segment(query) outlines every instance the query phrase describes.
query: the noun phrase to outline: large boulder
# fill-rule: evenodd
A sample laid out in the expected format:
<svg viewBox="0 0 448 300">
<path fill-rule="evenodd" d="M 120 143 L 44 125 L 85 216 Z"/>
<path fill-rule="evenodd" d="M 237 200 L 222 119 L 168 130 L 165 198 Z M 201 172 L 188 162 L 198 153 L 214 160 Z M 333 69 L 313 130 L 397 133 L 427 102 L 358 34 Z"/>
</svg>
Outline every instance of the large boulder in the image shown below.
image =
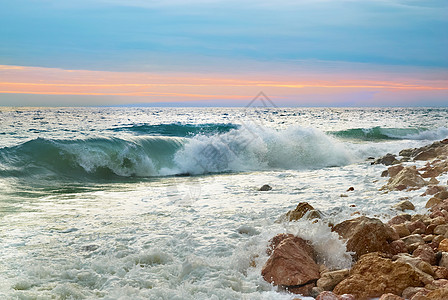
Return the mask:
<svg viewBox="0 0 448 300">
<path fill-rule="evenodd" d="M 319 278 L 319 267 L 314 260 L 314 251 L 308 242 L 298 237 L 289 237 L 282 240 L 274 249 L 271 255 L 262 269 L 262 275 L 265 280 L 276 285 L 287 286 L 295 286 L 293 287 L 304 286 L 313 283 Z"/>
<path fill-rule="evenodd" d="M 407 263 L 390 260 L 387 255 L 376 252 L 367 254 L 361 257 L 351 270 L 349 277 L 338 284 L 335 288 L 333 292 L 337 294 L 349 293 L 355 295 L 356 298 L 361 300 L 380 296 L 387 293 L 391 293 L 397 295 L 401 295 L 404 289 L 408 287 L 416 287 L 424 285 L 414 267 Z"/>
<path fill-rule="evenodd" d="M 391 227 L 383 223 L 379 219 L 362 216 L 357 218 L 345 221 L 334 226 L 332 230 L 338 233 L 343 239 L 347 241 L 347 250 L 350 251 L 355 252 L 355 259 L 366 253 L 377 252 L 392 253 L 390 243 L 400 237 L 395 233 Z"/>
<path fill-rule="evenodd" d="M 382 189 L 397 190 L 401 190 L 409 188 L 420 188 L 428 184 L 420 175 L 415 166 L 406 166 L 399 172 L 393 177 L 391 177 L 386 185 L 382 187 Z"/>
</svg>

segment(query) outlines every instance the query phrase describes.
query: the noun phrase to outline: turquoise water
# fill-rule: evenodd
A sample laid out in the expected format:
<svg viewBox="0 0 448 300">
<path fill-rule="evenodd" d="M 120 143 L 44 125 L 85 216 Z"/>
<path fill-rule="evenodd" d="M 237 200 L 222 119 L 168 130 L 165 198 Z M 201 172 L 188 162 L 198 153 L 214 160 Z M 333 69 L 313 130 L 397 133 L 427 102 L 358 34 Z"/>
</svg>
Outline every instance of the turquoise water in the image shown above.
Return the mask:
<svg viewBox="0 0 448 300">
<path fill-rule="evenodd" d="M 343 244 L 321 223 L 276 224 L 276 219 L 299 202 L 307 201 L 322 211 L 330 221 L 347 219 L 355 211 L 384 219 L 394 213 L 389 207 L 402 195 L 396 192 L 385 194 L 378 191 L 387 179 L 379 177 L 384 166 L 372 165 L 365 159 L 411 147 L 415 147 L 448 137 L 448 109 L 372 108 L 361 109 L 329 108 L 260 108 L 0 108 L 0 267 L 0 297 L 7 299 L 291 299 L 291 295 L 281 293 L 261 279 L 260 270 L 266 258 L 264 250 L 268 239 L 278 232 L 291 232 L 312 240 L 322 262 L 335 267 L 349 266 L 350 262 Z M 424 210 L 425 197 L 420 197 L 421 191 L 407 193 L 419 210 Z M 267 192 L 256 191 L 262 184 L 270 184 L 274 190 Z M 350 185 L 356 188 L 348 197 L 340 197 Z"/>
</svg>

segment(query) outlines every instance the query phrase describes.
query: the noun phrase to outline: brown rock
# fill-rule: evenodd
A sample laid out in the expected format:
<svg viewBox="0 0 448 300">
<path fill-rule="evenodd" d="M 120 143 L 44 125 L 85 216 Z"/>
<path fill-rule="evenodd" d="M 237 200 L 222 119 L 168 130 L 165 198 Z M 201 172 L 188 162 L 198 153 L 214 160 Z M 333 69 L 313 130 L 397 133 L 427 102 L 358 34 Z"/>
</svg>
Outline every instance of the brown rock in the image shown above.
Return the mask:
<svg viewBox="0 0 448 300">
<path fill-rule="evenodd" d="M 389 153 L 384 156 L 374 161 L 372 164 L 382 164 L 386 165 L 386 166 L 400 163 L 396 158 L 396 156 L 392 154 Z"/>
<path fill-rule="evenodd" d="M 406 188 L 417 187 L 419 188 L 424 186 L 428 183 L 421 177 L 415 166 L 407 166 L 400 171 L 396 176 L 390 178 L 388 182 L 382 189 L 397 190 L 402 190 Z"/>
<path fill-rule="evenodd" d="M 300 202 L 295 209 L 288 212 L 281 219 L 289 221 L 295 221 L 305 217 L 308 219 L 317 219 L 321 218 L 321 213 L 317 210 L 314 209 L 311 205 L 306 202 Z"/>
<path fill-rule="evenodd" d="M 391 250 L 391 254 L 395 255 L 401 253 L 406 253 L 408 252 L 408 248 L 406 244 L 401 240 L 396 240 L 390 243 Z"/>
<path fill-rule="evenodd" d="M 424 235 L 423 239 L 425 243 L 429 243 L 432 242 L 433 238 L 434 240 L 435 235 L 429 234 L 425 236 Z"/>
<path fill-rule="evenodd" d="M 425 205 L 425 208 L 431 208 L 436 205 L 441 203 L 442 201 L 442 200 L 436 197 L 433 197 L 429 199 Z"/>
<path fill-rule="evenodd" d="M 448 268 L 448 252 L 441 252 L 441 257 L 438 265 L 445 268 Z"/>
<path fill-rule="evenodd" d="M 434 281 L 430 283 L 425 285 L 425 288 L 429 290 L 435 290 L 439 288 L 443 288 L 448 287 L 448 280 L 444 279 L 437 279 L 439 280 L 434 280 Z"/>
<path fill-rule="evenodd" d="M 446 239 L 444 239 L 439 243 L 438 247 L 438 251 L 447 252 L 448 252 L 448 239 L 444 238 Z"/>
<path fill-rule="evenodd" d="M 262 269 L 262 275 L 265 280 L 276 285 L 291 286 L 305 285 L 319 279 L 319 267 L 315 262 L 312 255 L 310 255 L 313 251 L 308 242 L 297 237 L 285 239 L 276 247 Z"/>
<path fill-rule="evenodd" d="M 341 295 L 337 298 L 340 300 L 356 300 L 355 296 L 351 294 L 344 294 L 342 295 Z"/>
<path fill-rule="evenodd" d="M 347 190 L 347 192 L 350 191 L 354 191 L 354 187 L 349 187 Z"/>
<path fill-rule="evenodd" d="M 378 219 L 363 216 L 355 219 L 345 221 L 333 227 L 332 231 L 337 232 L 343 239 L 347 240 L 347 250 L 355 252 L 355 258 L 367 253 L 377 251 L 387 253 L 391 253 L 390 242 L 399 238 L 393 230 L 389 226 L 384 224 Z"/>
<path fill-rule="evenodd" d="M 388 294 L 384 294 L 378 299 L 381 300 L 403 300 L 405 299 L 401 297 L 391 293 L 386 293 Z"/>
<path fill-rule="evenodd" d="M 396 165 L 389 167 L 387 171 L 390 177 L 394 177 L 395 176 L 402 170 L 403 170 L 404 167 L 401 165 Z"/>
<path fill-rule="evenodd" d="M 264 185 L 257 190 L 261 191 L 268 191 L 272 190 L 272 187 L 266 184 Z"/>
<path fill-rule="evenodd" d="M 290 286 L 286 287 L 286 290 L 294 294 L 300 294 L 304 296 L 310 296 L 312 290 L 315 286 L 315 284 L 314 283 L 310 283 L 302 286 Z"/>
<path fill-rule="evenodd" d="M 340 270 L 323 273 L 320 279 L 317 280 L 317 287 L 321 287 L 322 288 L 326 291 L 330 291 L 334 289 L 335 286 L 349 275 L 349 270 L 347 269 L 344 269 Z"/>
<path fill-rule="evenodd" d="M 412 299 L 412 297 L 418 293 L 420 293 L 420 295 L 425 295 L 431 291 L 429 290 L 428 290 L 423 287 L 409 287 L 405 289 L 402 294 L 402 297 L 406 299 Z"/>
<path fill-rule="evenodd" d="M 419 234 L 414 234 L 402 238 L 401 240 L 408 246 L 415 243 L 423 244 L 425 243 L 421 235 Z"/>
<path fill-rule="evenodd" d="M 442 200 L 441 202 L 431 207 L 431 211 L 434 212 L 442 212 L 444 210 L 448 210 L 448 200 Z M 441 199 L 443 198 L 439 198 L 436 193 L 435 197 Z"/>
<path fill-rule="evenodd" d="M 406 224 L 408 229 L 412 233 L 417 229 L 421 229 L 422 232 L 423 230 L 423 234 L 426 230 L 426 226 L 423 221 L 419 220 L 411 222 L 410 222 Z"/>
<path fill-rule="evenodd" d="M 430 283 L 434 280 L 433 275 L 434 275 L 434 271 L 431 265 L 428 263 L 417 257 L 413 257 L 408 254 L 406 254 L 402 253 L 395 256 L 394 257 L 395 261 L 398 262 L 402 263 L 406 263 L 414 267 L 414 271 L 418 274 L 421 281 L 426 284 Z"/>
<path fill-rule="evenodd" d="M 434 234 L 439 235 L 445 235 L 447 233 L 448 229 L 448 224 L 442 224 L 437 226 L 436 226 L 434 230 Z"/>
<path fill-rule="evenodd" d="M 401 223 L 402 224 L 391 225 L 392 229 L 397 233 L 400 238 L 410 235 L 411 233 L 408 228 L 405 224 Z"/>
<path fill-rule="evenodd" d="M 436 263 L 436 255 L 433 250 L 429 245 L 424 244 L 424 245 L 417 246 L 419 247 L 413 252 L 413 256 L 416 257 L 417 257 L 430 264 L 433 265 Z"/>
<path fill-rule="evenodd" d="M 284 240 L 288 238 L 294 238 L 295 236 L 291 234 L 281 233 L 282 234 L 278 234 L 269 240 L 269 244 L 266 250 L 267 255 L 271 255 L 273 250 Z"/>
<path fill-rule="evenodd" d="M 436 185 L 440 183 L 441 182 L 434 177 L 431 177 L 429 181 L 429 184 L 433 184 Z M 422 177 L 425 178 L 424 175 L 426 174 L 422 174 Z"/>
<path fill-rule="evenodd" d="M 394 217 L 390 220 L 388 221 L 388 225 L 395 225 L 399 224 L 404 223 L 411 220 L 411 215 L 407 214 L 402 214 Z"/>
<path fill-rule="evenodd" d="M 325 291 L 323 289 L 316 286 L 317 287 L 313 287 L 310 293 L 310 295 L 311 297 L 315 298 L 321 293 Z"/>
<path fill-rule="evenodd" d="M 401 211 L 408 210 L 414 210 L 415 208 L 415 206 L 408 200 L 404 200 L 406 201 L 402 201 L 394 205 L 393 204 L 393 209 L 394 208 Z"/>
<path fill-rule="evenodd" d="M 442 200 L 444 200 L 448 199 L 448 191 L 444 190 L 445 191 L 441 191 L 434 195 L 436 197 Z"/>
<path fill-rule="evenodd" d="M 434 279 L 448 279 L 448 269 L 444 267 L 436 266 L 432 266 L 434 273 Z"/>
<path fill-rule="evenodd" d="M 445 224 L 446 222 L 446 221 L 444 217 L 435 217 L 437 218 L 430 219 L 430 224 L 438 226 L 437 225 Z"/>
<path fill-rule="evenodd" d="M 316 297 L 316 300 L 337 300 L 339 299 L 337 295 L 332 292 L 328 291 L 325 291 L 321 293 Z"/>
<path fill-rule="evenodd" d="M 400 295 L 406 287 L 413 286 L 422 286 L 424 285 L 414 267 L 406 263 L 398 262 L 394 262 L 383 255 L 379 253 L 369 253 L 361 257 L 351 270 L 349 277 L 341 282 L 335 287 L 334 292 L 337 294 L 349 293 L 354 295 L 358 299 L 366 299 L 374 297 L 379 297 L 383 294 L 388 293 L 392 293 L 396 295 Z"/>
<path fill-rule="evenodd" d="M 430 292 L 425 296 L 430 300 L 444 300 L 448 299 L 448 288 L 441 288 Z"/>
</svg>

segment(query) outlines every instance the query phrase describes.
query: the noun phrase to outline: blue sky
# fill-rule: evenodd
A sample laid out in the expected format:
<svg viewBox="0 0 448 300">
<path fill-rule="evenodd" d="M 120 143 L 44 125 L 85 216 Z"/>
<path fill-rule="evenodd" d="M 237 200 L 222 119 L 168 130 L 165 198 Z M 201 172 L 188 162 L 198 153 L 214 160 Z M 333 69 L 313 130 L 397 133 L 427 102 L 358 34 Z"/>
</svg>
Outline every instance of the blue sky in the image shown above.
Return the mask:
<svg viewBox="0 0 448 300">
<path fill-rule="evenodd" d="M 448 63 L 448 1 L 377 0 L 353 1 L 332 0 L 294 1 L 287 0 L 273 1 L 183 1 L 87 0 L 73 1 L 49 0 L 20 0 L 8 1 L 0 0 L 0 65 L 12 65 L 67 69 L 133 72 L 211 72 L 236 73 L 298 71 L 312 69 L 314 63 L 325 72 L 335 73 L 339 71 L 402 70 L 406 74 L 406 68 L 421 68 L 423 76 L 428 76 L 433 69 L 445 79 Z"/>
</svg>

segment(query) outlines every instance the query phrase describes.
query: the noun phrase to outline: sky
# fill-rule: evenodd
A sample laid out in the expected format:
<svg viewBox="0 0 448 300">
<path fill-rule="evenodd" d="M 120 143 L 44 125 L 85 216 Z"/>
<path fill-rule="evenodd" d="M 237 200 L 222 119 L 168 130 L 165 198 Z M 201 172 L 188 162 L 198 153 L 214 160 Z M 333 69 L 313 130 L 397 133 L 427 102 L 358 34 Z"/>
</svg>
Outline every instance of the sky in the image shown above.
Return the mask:
<svg viewBox="0 0 448 300">
<path fill-rule="evenodd" d="M 0 0 L 0 106 L 112 106 L 135 105 L 212 106 L 244 106 L 262 91 L 278 106 L 448 106 L 448 2 L 437 0 L 416 1 L 412 0 L 257 0 L 168 0 L 164 1 L 136 0 Z"/>
</svg>

